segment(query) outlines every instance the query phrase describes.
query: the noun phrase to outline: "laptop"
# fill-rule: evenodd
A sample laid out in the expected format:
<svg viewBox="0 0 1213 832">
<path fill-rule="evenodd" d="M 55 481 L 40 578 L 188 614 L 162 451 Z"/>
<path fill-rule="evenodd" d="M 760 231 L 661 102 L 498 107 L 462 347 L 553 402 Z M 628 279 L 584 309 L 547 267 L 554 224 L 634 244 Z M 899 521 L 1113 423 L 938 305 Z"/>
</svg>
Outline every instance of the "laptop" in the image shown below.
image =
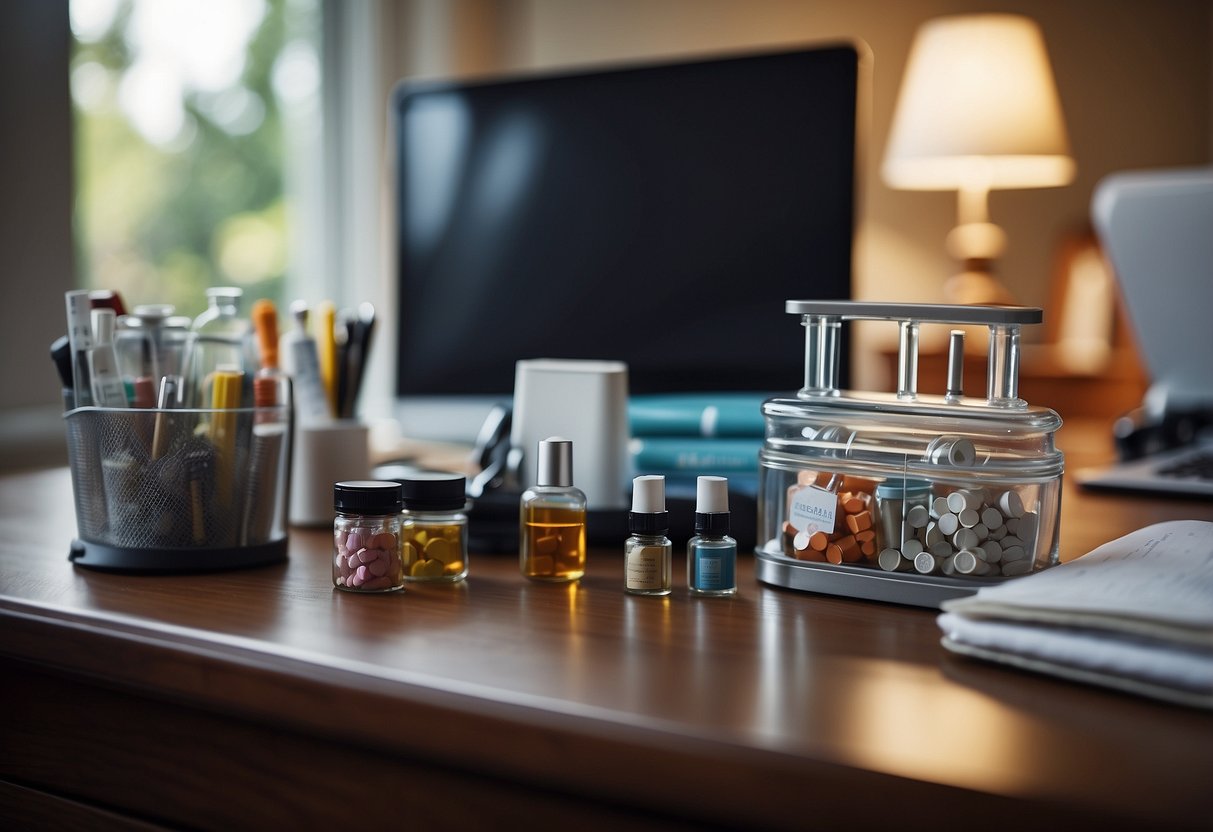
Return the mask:
<svg viewBox="0 0 1213 832">
<path fill-rule="evenodd" d="M 1128 459 L 1104 469 L 1077 472 L 1080 484 L 1091 489 L 1146 492 L 1213 499 L 1213 167 L 1117 173 L 1106 178 L 1097 186 L 1092 203 L 1092 220 L 1122 290 L 1128 316 L 1152 382 L 1132 430 L 1118 424 L 1118 440 L 1124 449 L 1136 447 L 1140 457 Z"/>
</svg>

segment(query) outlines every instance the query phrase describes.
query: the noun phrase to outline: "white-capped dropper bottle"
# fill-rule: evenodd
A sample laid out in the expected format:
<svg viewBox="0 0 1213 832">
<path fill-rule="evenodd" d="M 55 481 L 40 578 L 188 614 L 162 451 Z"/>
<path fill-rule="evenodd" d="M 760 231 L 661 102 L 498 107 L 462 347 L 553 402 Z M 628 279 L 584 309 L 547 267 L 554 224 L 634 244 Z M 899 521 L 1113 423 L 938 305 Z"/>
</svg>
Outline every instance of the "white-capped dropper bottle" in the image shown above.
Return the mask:
<svg viewBox="0 0 1213 832">
<path fill-rule="evenodd" d="M 688 541 L 687 558 L 688 587 L 691 594 L 710 596 L 729 596 L 737 593 L 736 576 L 737 542 L 727 534 L 730 530 L 730 515 L 728 505 L 727 478 L 715 476 L 699 476 L 697 480 L 695 524 L 696 535 Z"/>
<path fill-rule="evenodd" d="M 666 535 L 669 528 L 665 497 L 665 480 L 663 476 L 646 475 L 637 477 L 633 481 L 632 509 L 629 515 L 629 529 L 632 535 L 625 541 L 625 592 L 638 595 L 668 595 L 672 588 L 672 543 Z"/>
</svg>

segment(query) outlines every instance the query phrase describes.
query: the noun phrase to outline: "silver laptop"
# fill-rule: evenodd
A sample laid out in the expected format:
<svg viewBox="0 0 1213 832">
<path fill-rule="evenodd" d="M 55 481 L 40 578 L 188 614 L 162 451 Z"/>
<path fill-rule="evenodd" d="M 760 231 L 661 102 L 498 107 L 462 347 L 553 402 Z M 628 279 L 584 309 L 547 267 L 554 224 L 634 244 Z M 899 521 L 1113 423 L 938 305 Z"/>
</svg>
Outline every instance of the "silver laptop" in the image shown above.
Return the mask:
<svg viewBox="0 0 1213 832">
<path fill-rule="evenodd" d="M 1092 203 L 1092 220 L 1120 284 L 1128 315 L 1152 381 L 1141 410 L 1147 422 L 1172 426 L 1179 420 L 1183 444 L 1097 471 L 1078 472 L 1080 484 L 1091 488 L 1142 491 L 1213 498 L 1213 167 L 1117 173 L 1104 179 L 1096 189 Z"/>
</svg>

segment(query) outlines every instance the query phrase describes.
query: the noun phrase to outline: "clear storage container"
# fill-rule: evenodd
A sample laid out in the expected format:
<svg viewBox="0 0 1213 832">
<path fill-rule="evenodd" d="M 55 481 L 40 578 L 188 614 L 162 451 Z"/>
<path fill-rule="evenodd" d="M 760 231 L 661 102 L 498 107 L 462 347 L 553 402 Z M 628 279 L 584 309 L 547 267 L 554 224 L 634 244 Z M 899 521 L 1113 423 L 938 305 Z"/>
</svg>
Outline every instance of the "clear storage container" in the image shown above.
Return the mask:
<svg viewBox="0 0 1213 832">
<path fill-rule="evenodd" d="M 1030 406 L 1017 396 L 1020 325 L 1041 322 L 1040 309 L 803 301 L 787 301 L 787 312 L 800 315 L 806 330 L 806 382 L 795 398 L 768 400 L 763 407 L 767 433 L 761 455 L 756 574 L 760 581 L 796 589 L 925 606 L 974 592 L 978 588 L 1056 564 L 1063 456 L 1053 442 L 1062 420 L 1052 409 Z M 840 323 L 858 318 L 897 322 L 900 334 L 897 393 L 845 392 L 837 389 Z M 984 325 L 990 330 L 986 397 L 966 397 L 962 390 L 963 335 L 953 332 L 947 389 L 937 394 L 917 392 L 917 340 L 921 323 Z"/>
</svg>

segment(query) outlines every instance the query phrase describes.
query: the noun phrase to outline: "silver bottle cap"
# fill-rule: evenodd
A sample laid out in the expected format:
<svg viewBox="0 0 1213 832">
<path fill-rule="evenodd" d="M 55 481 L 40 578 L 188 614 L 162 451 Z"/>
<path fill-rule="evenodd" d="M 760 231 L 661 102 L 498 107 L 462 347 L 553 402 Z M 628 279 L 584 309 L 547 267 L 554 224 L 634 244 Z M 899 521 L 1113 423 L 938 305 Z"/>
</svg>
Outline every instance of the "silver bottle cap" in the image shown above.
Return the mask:
<svg viewBox="0 0 1213 832">
<path fill-rule="evenodd" d="M 572 441 L 559 437 L 550 437 L 539 442 L 538 451 L 536 485 L 541 486 L 549 486 L 568 487 L 573 485 L 572 466 Z"/>
</svg>

